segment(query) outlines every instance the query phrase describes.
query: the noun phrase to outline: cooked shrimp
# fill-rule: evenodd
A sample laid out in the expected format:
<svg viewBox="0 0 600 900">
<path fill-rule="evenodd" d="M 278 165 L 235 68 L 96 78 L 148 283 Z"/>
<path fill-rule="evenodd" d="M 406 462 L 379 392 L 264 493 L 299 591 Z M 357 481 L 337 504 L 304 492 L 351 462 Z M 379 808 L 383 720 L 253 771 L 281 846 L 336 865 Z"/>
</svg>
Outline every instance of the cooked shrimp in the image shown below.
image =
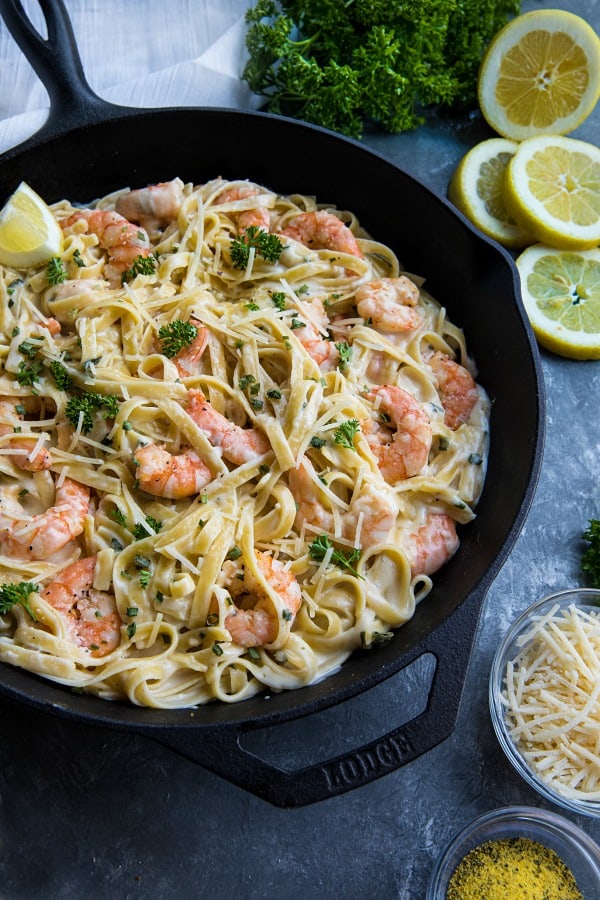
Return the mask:
<svg viewBox="0 0 600 900">
<path fill-rule="evenodd" d="M 479 397 L 477 386 L 468 370 L 445 354 L 438 351 L 430 358 L 429 363 L 436 377 L 438 390 L 445 413 L 445 422 L 448 427 L 454 430 L 467 421 Z"/>
<path fill-rule="evenodd" d="M 190 318 L 189 322 L 197 328 L 196 335 L 190 345 L 181 349 L 171 360 L 175 365 L 181 378 L 189 377 L 198 373 L 198 364 L 208 344 L 208 339 L 209 333 L 207 328 L 194 318 Z"/>
<path fill-rule="evenodd" d="M 427 462 L 432 440 L 432 429 L 427 415 L 422 407 L 410 393 L 394 385 L 382 385 L 372 389 L 366 396 L 373 401 L 379 401 L 379 409 L 389 421 L 393 431 L 384 424 L 375 423 L 369 420 L 363 423 L 362 427 L 372 451 L 377 458 L 380 471 L 386 481 L 391 484 L 417 474 Z"/>
<path fill-rule="evenodd" d="M 166 226 L 177 217 L 183 200 L 183 182 L 177 178 L 171 181 L 150 185 L 144 188 L 132 190 L 120 196 L 117 200 L 115 206 L 116 212 L 131 222 L 139 224 L 147 231 L 154 232 Z"/>
<path fill-rule="evenodd" d="M 42 513 L 31 517 L 26 514 L 20 502 L 7 492 L 0 498 L 0 550 L 6 555 L 22 558 L 38 560 L 48 558 L 82 533 L 85 519 L 89 506 L 90 494 L 88 488 L 66 477 L 63 483 L 55 490 L 55 505 Z"/>
<path fill-rule="evenodd" d="M 234 574 L 234 568 L 227 564 L 228 587 L 235 604 L 225 619 L 225 626 L 229 632 L 233 642 L 243 647 L 253 647 L 272 643 L 276 638 L 282 625 L 290 627 L 301 605 L 301 589 L 295 577 L 281 561 L 264 552 L 254 550 L 259 577 L 246 565 L 243 570 L 243 578 L 237 577 L 239 573 Z M 273 592 L 284 603 L 283 622 L 279 622 L 272 596 Z"/>
<path fill-rule="evenodd" d="M 60 224 L 64 230 L 81 220 L 86 222 L 87 232 L 97 236 L 100 247 L 108 251 L 109 263 L 105 270 L 108 280 L 114 283 L 120 283 L 122 274 L 131 268 L 137 258 L 150 256 L 152 252 L 148 235 L 144 229 L 132 223 L 114 211 L 81 209 Z"/>
<path fill-rule="evenodd" d="M 134 454 L 134 461 L 137 467 L 137 480 L 140 488 L 150 494 L 170 499 L 179 499 L 197 494 L 212 480 L 212 474 L 210 469 L 192 448 L 175 456 L 156 443 L 137 448 Z"/>
<path fill-rule="evenodd" d="M 360 286 L 356 293 L 357 308 L 359 315 L 371 321 L 375 329 L 391 332 L 404 332 L 414 330 L 420 326 L 423 320 L 421 316 L 414 308 L 419 298 L 419 289 L 407 276 L 401 276 L 397 278 L 382 278 L 367 283 Z"/>
<path fill-rule="evenodd" d="M 230 212 L 229 215 L 235 220 L 239 233 L 245 232 L 250 227 L 255 227 L 266 231 L 270 230 L 271 223 L 269 210 L 265 207 L 260 205 L 256 207 L 238 212 Z M 234 202 L 257 196 L 262 193 L 257 188 L 250 185 L 242 185 L 228 188 L 219 194 L 215 202 L 221 204 Z"/>
<path fill-rule="evenodd" d="M 324 336 L 327 332 L 330 321 L 320 297 L 314 297 L 310 303 L 300 304 L 301 310 L 305 310 L 305 318 L 298 321 L 305 321 L 304 326 L 294 329 L 294 333 L 308 353 L 319 366 L 325 364 L 330 358 L 335 350 L 335 343 Z M 311 315 L 306 315 L 307 311 Z"/>
<path fill-rule="evenodd" d="M 292 219 L 282 231 L 282 235 L 298 241 L 311 249 L 329 249 L 349 254 L 359 258 L 363 258 L 363 254 L 356 238 L 349 227 L 344 224 L 338 217 L 331 213 L 322 210 L 302 213 Z"/>
<path fill-rule="evenodd" d="M 10 434 L 17 435 L 6 444 L 0 445 L 9 447 L 11 451 L 9 455 L 16 466 L 24 471 L 39 471 L 49 469 L 52 464 L 50 451 L 41 445 L 37 447 L 38 441 L 36 437 L 19 436 L 22 426 L 22 414 L 17 412 L 17 408 L 12 400 L 6 399 L 0 399 L 0 436 Z"/>
<path fill-rule="evenodd" d="M 342 536 L 357 546 L 369 547 L 386 542 L 397 520 L 399 509 L 398 501 L 392 493 L 386 493 L 372 483 L 364 481 L 358 494 L 351 502 L 348 510 L 339 512 Z M 300 465 L 289 472 L 289 486 L 297 505 L 296 527 L 300 530 L 305 522 L 316 532 L 327 532 L 333 535 L 335 530 L 335 520 L 333 512 L 325 507 L 322 501 L 324 497 L 322 489 L 319 488 L 318 477 L 310 461 L 305 458 Z"/>
<path fill-rule="evenodd" d="M 415 532 L 408 534 L 404 541 L 404 547 L 411 565 L 412 576 L 432 574 L 440 568 L 451 558 L 458 548 L 460 542 L 456 532 L 455 520 L 445 514 L 429 513 L 424 524 Z"/>
<path fill-rule="evenodd" d="M 220 448 L 224 457 L 231 462 L 238 465 L 257 459 L 270 449 L 270 444 L 266 436 L 255 428 L 243 428 L 233 423 L 212 407 L 202 392 L 196 388 L 189 391 L 186 410 L 193 420 L 203 432 L 213 447 Z"/>
<path fill-rule="evenodd" d="M 89 650 L 92 657 L 102 657 L 113 651 L 120 643 L 122 622 L 117 611 L 115 599 L 111 594 L 93 589 L 93 584 L 96 556 L 81 559 L 65 568 L 45 589 L 41 595 L 65 620 L 70 638 L 79 646 Z"/>
</svg>

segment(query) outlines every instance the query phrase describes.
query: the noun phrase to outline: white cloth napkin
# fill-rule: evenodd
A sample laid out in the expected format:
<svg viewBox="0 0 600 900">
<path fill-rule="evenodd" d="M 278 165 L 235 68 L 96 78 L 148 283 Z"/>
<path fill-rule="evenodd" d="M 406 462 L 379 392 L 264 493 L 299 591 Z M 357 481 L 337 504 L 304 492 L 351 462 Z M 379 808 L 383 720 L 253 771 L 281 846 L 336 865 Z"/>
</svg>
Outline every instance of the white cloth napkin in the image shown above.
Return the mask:
<svg viewBox="0 0 600 900">
<path fill-rule="evenodd" d="M 244 15 L 253 0 L 112 0 L 65 0 L 87 80 L 94 92 L 107 101 L 134 107 L 204 106 L 234 108 L 258 108 L 259 100 L 240 78 L 246 57 Z M 37 131 L 45 121 L 49 110 L 48 94 L 2 20 L 0 20 L 0 153 L 20 143 Z M 45 21 L 36 0 L 23 0 L 23 6 L 38 31 L 45 37 Z"/>
</svg>

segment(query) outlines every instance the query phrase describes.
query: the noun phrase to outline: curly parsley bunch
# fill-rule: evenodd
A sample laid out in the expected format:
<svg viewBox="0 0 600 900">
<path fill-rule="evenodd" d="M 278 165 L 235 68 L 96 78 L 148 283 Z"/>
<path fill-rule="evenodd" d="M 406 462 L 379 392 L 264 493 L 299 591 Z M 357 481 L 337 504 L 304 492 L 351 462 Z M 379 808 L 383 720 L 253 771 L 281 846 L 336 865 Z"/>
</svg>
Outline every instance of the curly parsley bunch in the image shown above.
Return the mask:
<svg viewBox="0 0 600 900">
<path fill-rule="evenodd" d="M 391 3 L 387 0 L 282 0 L 261 0 L 245 14 L 248 27 L 246 41 L 249 57 L 242 76 L 253 92 L 267 97 L 267 108 L 274 113 L 294 116 L 358 138 L 369 119 L 393 134 L 413 128 L 423 121 L 419 109 L 432 105 L 450 107 L 475 103 L 477 72 L 482 55 L 494 34 L 520 9 L 520 0 L 403 0 Z"/>
</svg>

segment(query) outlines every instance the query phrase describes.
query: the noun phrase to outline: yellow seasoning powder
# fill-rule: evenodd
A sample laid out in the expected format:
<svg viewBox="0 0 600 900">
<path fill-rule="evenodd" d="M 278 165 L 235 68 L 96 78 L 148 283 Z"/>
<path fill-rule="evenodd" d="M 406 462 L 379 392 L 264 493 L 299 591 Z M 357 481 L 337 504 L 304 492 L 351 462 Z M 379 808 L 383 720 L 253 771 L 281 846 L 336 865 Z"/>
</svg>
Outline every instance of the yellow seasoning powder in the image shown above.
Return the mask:
<svg viewBox="0 0 600 900">
<path fill-rule="evenodd" d="M 583 896 L 579 890 L 572 872 L 555 852 L 536 841 L 527 838 L 515 837 L 487 841 L 472 849 L 460 862 L 450 878 L 445 900 L 583 900 Z"/>
</svg>

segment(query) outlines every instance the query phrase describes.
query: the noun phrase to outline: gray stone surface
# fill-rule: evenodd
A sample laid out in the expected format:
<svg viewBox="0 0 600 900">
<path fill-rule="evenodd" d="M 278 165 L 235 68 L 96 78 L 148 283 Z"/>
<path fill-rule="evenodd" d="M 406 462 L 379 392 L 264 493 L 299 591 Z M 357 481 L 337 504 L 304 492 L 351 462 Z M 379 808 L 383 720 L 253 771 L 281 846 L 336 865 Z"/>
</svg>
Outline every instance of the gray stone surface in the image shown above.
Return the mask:
<svg viewBox="0 0 600 900">
<path fill-rule="evenodd" d="M 0 701 L 0 900 L 150 898 L 303 898 L 339 897 L 420 900 L 436 858 L 454 833 L 476 816 L 499 806 L 519 804 L 550 808 L 511 769 L 493 735 L 487 704 L 487 682 L 492 656 L 509 620 L 536 598 L 553 590 L 586 584 L 580 571 L 581 535 L 589 518 L 600 516 L 600 362 L 573 362 L 541 353 L 547 396 L 547 438 L 540 482 L 527 524 L 485 601 L 457 726 L 450 739 L 411 764 L 365 787 L 309 807 L 288 811 L 275 809 L 147 739 L 64 721 Z M 411 690 L 417 704 L 423 702 L 431 668 L 426 660 L 417 670 L 398 676 L 341 710 L 311 718 L 264 742 L 263 750 L 297 765 L 319 750 L 323 728 L 355 737 L 357 745 L 395 722 L 397 692 Z M 413 133 L 396 137 L 370 135 L 365 142 L 443 194 L 453 168 L 467 148 L 490 133 L 478 116 L 432 122 Z M 578 12 L 599 27 L 598 0 L 573 0 L 555 5 Z M 600 109 L 574 136 L 599 143 Z M 600 821 L 563 813 L 600 842 Z M 528 2 L 524 10 L 553 4 Z"/>
</svg>

